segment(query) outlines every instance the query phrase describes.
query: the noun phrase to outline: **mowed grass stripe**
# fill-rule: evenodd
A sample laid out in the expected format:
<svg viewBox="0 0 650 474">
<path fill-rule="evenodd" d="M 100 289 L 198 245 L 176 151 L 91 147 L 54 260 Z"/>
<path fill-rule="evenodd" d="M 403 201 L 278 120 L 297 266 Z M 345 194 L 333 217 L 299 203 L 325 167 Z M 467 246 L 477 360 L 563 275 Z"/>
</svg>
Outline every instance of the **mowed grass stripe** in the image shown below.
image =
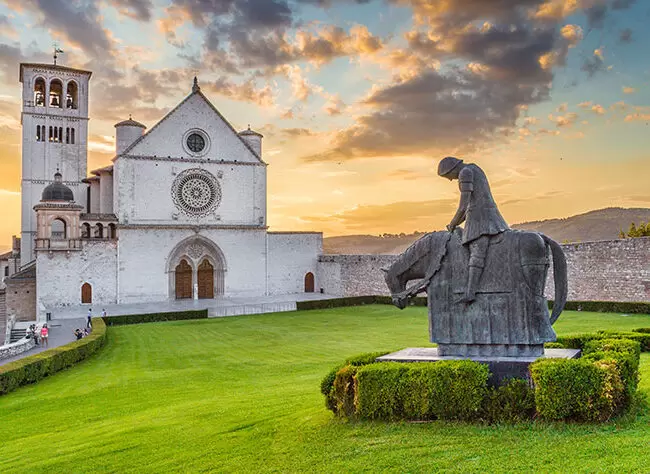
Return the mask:
<svg viewBox="0 0 650 474">
<path fill-rule="evenodd" d="M 547 472 L 642 471 L 649 465 L 650 417 L 644 414 L 632 421 L 623 420 L 601 426 L 529 424 L 497 427 L 442 423 L 415 424 L 353 423 L 339 421 L 326 411 L 318 385 L 324 373 L 347 357 L 363 352 L 428 345 L 426 308 L 407 308 L 404 312 L 384 305 L 203 320 L 110 327 L 108 344 L 98 355 L 72 369 L 0 398 L 0 472 L 341 472 L 428 472 L 441 470 L 475 472 L 509 472 L 535 469 Z M 566 312 L 556 326 L 558 333 L 565 334 L 605 329 L 631 329 L 650 325 L 650 316 Z M 650 358 L 643 354 L 641 390 L 650 394 Z"/>
</svg>

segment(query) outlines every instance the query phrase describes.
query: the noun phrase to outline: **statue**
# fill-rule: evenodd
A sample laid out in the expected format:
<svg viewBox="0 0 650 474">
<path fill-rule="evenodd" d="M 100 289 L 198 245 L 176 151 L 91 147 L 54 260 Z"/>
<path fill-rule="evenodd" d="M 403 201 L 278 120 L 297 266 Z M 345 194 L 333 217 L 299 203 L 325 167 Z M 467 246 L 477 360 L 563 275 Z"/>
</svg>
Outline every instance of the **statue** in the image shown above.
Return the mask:
<svg viewBox="0 0 650 474">
<path fill-rule="evenodd" d="M 511 230 L 498 210 L 484 172 L 476 164 L 465 164 L 459 158 L 447 157 L 440 162 L 438 174 L 451 180 L 458 179 L 461 196 L 459 206 L 446 231 L 429 233 L 410 246 L 385 272 L 385 279 L 395 305 L 402 310 L 410 298 L 426 290 L 428 298 L 430 341 L 438 343 L 438 356 L 477 357 L 537 357 L 544 354 L 543 343 L 556 340 L 556 336 L 551 326 L 558 318 L 566 302 L 567 292 L 567 273 L 565 257 L 559 244 L 540 233 Z M 549 254 L 552 254 L 555 288 L 555 303 L 550 317 L 544 293 L 549 264 Z M 465 230 L 458 227 L 465 221 Z M 407 288 L 408 281 L 417 281 Z"/>
</svg>

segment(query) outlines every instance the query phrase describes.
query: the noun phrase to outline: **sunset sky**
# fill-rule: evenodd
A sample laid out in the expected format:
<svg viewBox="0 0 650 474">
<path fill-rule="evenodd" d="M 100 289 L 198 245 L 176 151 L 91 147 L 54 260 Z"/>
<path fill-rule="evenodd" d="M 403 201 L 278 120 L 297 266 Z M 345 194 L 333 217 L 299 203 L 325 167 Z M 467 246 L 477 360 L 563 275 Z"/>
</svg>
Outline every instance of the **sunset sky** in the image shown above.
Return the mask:
<svg viewBox="0 0 650 474">
<path fill-rule="evenodd" d="M 264 159 L 268 164 L 268 220 L 271 230 L 322 230 L 327 235 L 441 230 L 453 216 L 459 198 L 457 184 L 436 176 L 438 160 L 450 154 L 480 165 L 488 175 L 501 212 L 509 223 L 567 216 L 604 207 L 650 207 L 650 28 L 650 2 L 641 0 L 0 0 L 0 210 L 0 249 L 10 246 L 10 235 L 19 233 L 21 128 L 19 62 L 51 62 L 53 42 L 65 51 L 58 64 L 91 70 L 89 153 L 89 170 L 110 163 L 114 147 L 114 124 L 130 115 L 150 128 L 191 91 L 192 77 L 197 74 L 203 91 L 237 130 L 250 126 L 264 134 Z"/>
</svg>

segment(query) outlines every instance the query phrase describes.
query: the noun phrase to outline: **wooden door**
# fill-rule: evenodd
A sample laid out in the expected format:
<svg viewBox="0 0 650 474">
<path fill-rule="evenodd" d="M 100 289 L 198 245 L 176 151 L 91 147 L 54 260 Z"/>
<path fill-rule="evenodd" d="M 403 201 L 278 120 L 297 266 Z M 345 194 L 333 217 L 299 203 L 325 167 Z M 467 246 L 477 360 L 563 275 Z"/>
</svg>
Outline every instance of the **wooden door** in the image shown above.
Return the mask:
<svg viewBox="0 0 650 474">
<path fill-rule="evenodd" d="M 175 291 L 176 299 L 192 299 L 192 269 L 186 260 L 181 260 L 175 271 Z"/>
<path fill-rule="evenodd" d="M 81 288 L 81 300 L 82 304 L 88 304 L 92 303 L 92 288 L 90 284 L 88 283 L 84 283 Z"/>
<path fill-rule="evenodd" d="M 198 298 L 203 299 L 210 299 L 214 298 L 214 268 L 208 260 L 203 260 L 198 268 Z"/>
<path fill-rule="evenodd" d="M 309 272 L 305 275 L 305 279 L 304 283 L 305 289 L 304 291 L 309 293 L 314 292 L 314 277 L 313 273 Z"/>
</svg>

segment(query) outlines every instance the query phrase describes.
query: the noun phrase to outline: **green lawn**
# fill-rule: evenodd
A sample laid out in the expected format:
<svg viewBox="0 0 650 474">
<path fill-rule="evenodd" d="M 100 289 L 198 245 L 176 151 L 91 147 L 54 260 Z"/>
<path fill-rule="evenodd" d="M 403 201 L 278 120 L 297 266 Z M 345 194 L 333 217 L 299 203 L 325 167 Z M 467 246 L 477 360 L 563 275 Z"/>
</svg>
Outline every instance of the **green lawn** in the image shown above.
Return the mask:
<svg viewBox="0 0 650 474">
<path fill-rule="evenodd" d="M 0 398 L 0 472 L 254 472 L 426 472 L 445 471 L 484 472 L 647 472 L 650 468 L 650 414 L 641 414 L 635 419 L 600 425 L 556 425 L 530 423 L 514 426 L 478 426 L 437 422 L 423 424 L 349 423 L 336 419 L 325 408 L 318 384 L 325 372 L 348 356 L 363 352 L 427 345 L 426 308 L 408 308 L 401 312 L 389 306 L 370 306 L 328 310 L 116 327 L 109 328 L 109 343 L 98 355 L 72 369 Z M 604 329 L 650 327 L 650 316 L 566 312 L 555 325 L 558 332 L 564 334 Z M 642 354 L 641 392 L 650 393 L 650 355 Z"/>
</svg>

